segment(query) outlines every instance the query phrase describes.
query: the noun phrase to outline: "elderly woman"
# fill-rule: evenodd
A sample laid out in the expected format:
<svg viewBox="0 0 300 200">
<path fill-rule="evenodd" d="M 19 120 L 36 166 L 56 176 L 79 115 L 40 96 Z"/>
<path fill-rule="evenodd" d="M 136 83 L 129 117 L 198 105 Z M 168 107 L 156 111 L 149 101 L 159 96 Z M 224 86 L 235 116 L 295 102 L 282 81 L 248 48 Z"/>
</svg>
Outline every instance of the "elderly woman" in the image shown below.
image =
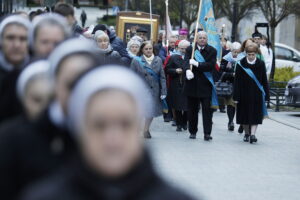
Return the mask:
<svg viewBox="0 0 300 200">
<path fill-rule="evenodd" d="M 31 26 L 30 21 L 21 16 L 17 15 L 14 15 L 7 17 L 1 22 L 0 27 L 0 89 L 0 123 L 11 118 L 15 117 L 21 113 L 21 106 L 16 95 L 15 89 L 17 80 L 22 68 L 28 63 L 29 59 L 29 55 L 28 46 L 29 46 L 28 39 Z"/>
<path fill-rule="evenodd" d="M 38 59 L 39 58 L 47 58 L 49 55 L 57 45 L 71 36 L 71 31 L 65 18 L 57 14 L 51 13 L 53 14 L 46 14 L 40 15 L 34 18 L 33 22 L 33 28 L 30 35 L 30 42 L 32 50 L 33 50 L 34 58 Z"/>
<path fill-rule="evenodd" d="M 170 107 L 175 110 L 176 121 L 177 129 L 178 132 L 182 131 L 182 129 L 187 130 L 187 101 L 186 97 L 183 93 L 183 89 L 185 78 L 185 74 L 183 69 L 184 59 L 186 49 L 190 46 L 190 42 L 186 40 L 181 40 L 183 41 L 180 41 L 174 53 L 170 58 L 167 64 L 166 69 L 166 73 L 169 75 L 170 79 L 169 87 L 168 92 L 168 98 Z"/>
<path fill-rule="evenodd" d="M 54 99 L 45 111 L 32 123 L 26 123 L 26 127 L 16 128 L 14 133 L 5 131 L 5 129 L 0 130 L 0 169 L 0 192 L 3 199 L 15 199 L 16 196 L 20 195 L 20 191 L 29 185 L 38 180 L 47 176 L 65 164 L 76 152 L 76 147 L 74 143 L 74 139 L 67 129 L 66 121 L 67 109 L 67 101 L 69 97 L 70 89 L 78 77 L 87 70 L 91 69 L 93 66 L 98 65 L 95 54 L 96 50 L 95 44 L 89 40 L 71 39 L 61 44 L 51 53 L 49 57 L 51 81 L 54 85 Z"/>
<path fill-rule="evenodd" d="M 59 172 L 54 176 L 44 181 L 43 183 L 32 188 L 28 191 L 23 200 L 56 199 L 71 200 L 104 199 L 108 200 L 119 199 L 125 199 L 136 200 L 140 199 L 157 200 L 163 200 L 167 199 L 178 200 L 189 200 L 190 198 L 178 190 L 172 188 L 161 179 L 159 175 L 155 172 L 149 154 L 145 148 L 143 142 L 140 138 L 140 129 L 143 119 L 147 114 L 152 105 L 149 95 L 147 87 L 141 79 L 128 69 L 114 66 L 108 66 L 92 70 L 80 78 L 75 86 L 69 99 L 69 126 L 72 131 L 80 150 L 79 158 L 70 163 L 63 171 Z"/>
<path fill-rule="evenodd" d="M 121 62 L 121 58 L 120 54 L 116 51 L 114 51 L 110 43 L 109 36 L 103 31 L 99 30 L 95 32 L 94 37 L 95 40 L 99 49 L 99 53 L 103 56 L 104 62 L 109 64 L 113 63 L 117 64 Z"/>
<path fill-rule="evenodd" d="M 219 81 L 231 83 L 233 86 L 234 81 L 235 67 L 236 63 L 243 58 L 244 58 L 244 54 L 240 53 L 241 44 L 237 42 L 234 42 L 231 46 L 231 52 L 230 52 L 224 56 L 221 62 L 220 68 L 221 76 L 222 80 Z M 224 97 L 225 101 L 224 101 L 227 106 L 227 113 L 229 121 L 228 124 L 228 130 L 230 131 L 234 131 L 234 122 L 233 122 L 235 114 L 235 105 L 232 98 L 232 94 L 231 96 Z"/>
<path fill-rule="evenodd" d="M 162 115 L 163 107 L 166 103 L 165 99 L 167 94 L 166 83 L 165 73 L 164 73 L 162 61 L 159 57 L 154 55 L 152 42 L 148 41 L 142 44 L 139 52 L 137 57 L 134 58 L 131 64 L 131 69 L 141 76 L 147 83 L 153 98 L 154 104 L 154 111 L 148 114 L 146 118 L 144 130 L 144 138 L 152 138 L 149 130 L 154 117 L 158 117 L 158 116 Z"/>
<path fill-rule="evenodd" d="M 140 49 L 141 44 L 142 43 L 137 40 L 133 39 L 132 39 L 128 42 L 127 47 L 127 49 L 128 53 L 132 59 L 133 57 L 134 59 L 135 55 L 136 57 Z M 136 37 L 138 37 L 137 35 Z"/>
<path fill-rule="evenodd" d="M 268 113 L 267 112 L 265 101 L 269 101 L 269 89 L 267 80 L 265 63 L 261 60 L 256 57 L 256 55 L 258 52 L 258 45 L 253 44 L 246 47 L 246 57 L 241 60 L 237 62 L 234 85 L 234 93 L 233 98 L 237 105 L 237 123 L 243 125 L 245 132 L 244 141 L 252 143 L 258 141 L 255 135 L 257 130 L 258 124 L 262 124 L 264 117 L 267 117 Z"/>
</svg>

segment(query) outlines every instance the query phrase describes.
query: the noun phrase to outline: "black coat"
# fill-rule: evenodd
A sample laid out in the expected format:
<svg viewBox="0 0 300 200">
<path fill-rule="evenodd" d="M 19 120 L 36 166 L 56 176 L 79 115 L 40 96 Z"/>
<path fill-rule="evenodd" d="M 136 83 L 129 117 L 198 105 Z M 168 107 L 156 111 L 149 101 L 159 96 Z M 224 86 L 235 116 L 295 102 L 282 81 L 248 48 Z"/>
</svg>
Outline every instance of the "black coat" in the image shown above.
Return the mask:
<svg viewBox="0 0 300 200">
<path fill-rule="evenodd" d="M 17 69 L 12 71 L 8 71 L 4 70 L 0 65 L 0 124 L 4 121 L 5 121 L 18 115 L 22 113 L 22 107 L 16 94 L 16 83 L 18 78 L 21 71 L 21 70 Z"/>
<path fill-rule="evenodd" d="M 205 76 L 203 72 L 211 72 L 215 69 L 216 63 L 217 51 L 212 46 L 206 45 L 204 49 L 200 51 L 206 62 L 202 63 L 199 63 L 199 67 L 193 67 L 194 78 L 190 80 L 186 80 L 186 83 L 184 89 L 185 94 L 189 97 L 206 98 L 211 98 L 212 94 L 212 86 L 211 84 Z M 192 52 L 192 48 L 191 46 L 187 49 L 184 61 L 184 66 L 185 70 L 191 69 L 190 68 L 189 61 L 191 58 Z M 195 48 L 198 49 L 198 47 Z"/>
<path fill-rule="evenodd" d="M 170 84 L 168 90 L 168 102 L 173 109 L 178 110 L 187 110 L 187 99 L 183 92 L 184 87 L 185 75 L 183 67 L 184 61 L 182 57 L 182 56 L 174 54 L 170 58 L 166 67 L 166 72 L 169 76 L 170 80 Z M 183 74 L 178 74 L 175 69 L 179 69 L 179 68 L 183 70 Z"/>
<path fill-rule="evenodd" d="M 125 176 L 119 179 L 110 180 L 99 175 L 93 171 L 79 158 L 56 175 L 27 190 L 24 194 L 23 200 L 186 200 L 193 199 L 178 190 L 171 187 L 160 178 L 156 173 L 153 168 L 149 158 L 146 156 L 136 167 Z"/>
<path fill-rule="evenodd" d="M 222 80 L 220 81 L 225 82 L 235 83 L 234 82 L 234 76 L 235 68 L 235 64 L 228 64 L 230 63 L 227 60 L 223 59 L 222 60 L 220 66 L 220 72 Z M 231 67 L 226 67 L 229 66 L 230 66 L 231 65 Z"/>
<path fill-rule="evenodd" d="M 237 64 L 236 69 L 234 87 L 234 96 L 233 94 L 234 101 L 238 101 L 237 108 L 237 124 L 253 125 L 262 124 L 263 116 L 262 103 L 262 94 L 260 90 L 252 78 Z M 267 79 L 265 63 L 259 59 L 257 59 L 255 64 L 253 65 L 248 64 L 246 57 L 241 60 L 241 64 L 246 68 L 250 68 L 253 72 L 258 80 L 264 88 L 266 95 L 265 100 L 269 102 L 269 88 Z"/>
<path fill-rule="evenodd" d="M 75 151 L 75 145 L 69 134 L 65 131 L 59 129 L 54 126 L 49 119 L 48 114 L 45 112 L 41 118 L 35 122 L 28 121 L 25 117 L 21 117 L 6 123 L 1 126 L 0 131 L 0 189 L 1 199 L 8 199 L 12 200 L 17 198 L 23 188 L 43 177 L 53 172 L 62 166 Z"/>
</svg>

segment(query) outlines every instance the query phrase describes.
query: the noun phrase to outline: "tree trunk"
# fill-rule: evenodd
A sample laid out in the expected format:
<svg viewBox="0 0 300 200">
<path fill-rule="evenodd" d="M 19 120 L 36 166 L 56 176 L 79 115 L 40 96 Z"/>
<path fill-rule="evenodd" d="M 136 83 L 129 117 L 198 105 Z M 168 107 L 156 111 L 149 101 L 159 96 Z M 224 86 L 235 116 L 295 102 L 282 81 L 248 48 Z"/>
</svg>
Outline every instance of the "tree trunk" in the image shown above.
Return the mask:
<svg viewBox="0 0 300 200">
<path fill-rule="evenodd" d="M 275 72 L 276 68 L 275 55 L 275 28 L 277 28 L 271 25 L 273 24 L 270 24 L 271 34 L 271 41 L 273 53 L 273 62 L 272 66 L 269 80 L 272 81 L 274 80 Z"/>
</svg>

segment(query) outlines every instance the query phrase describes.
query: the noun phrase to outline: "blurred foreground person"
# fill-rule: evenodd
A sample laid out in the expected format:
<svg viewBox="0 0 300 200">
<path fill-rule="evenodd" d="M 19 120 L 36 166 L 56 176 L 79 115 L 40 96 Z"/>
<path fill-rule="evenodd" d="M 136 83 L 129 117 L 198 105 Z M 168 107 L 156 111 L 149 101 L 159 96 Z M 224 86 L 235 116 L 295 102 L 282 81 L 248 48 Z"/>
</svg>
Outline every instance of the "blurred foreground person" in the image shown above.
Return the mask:
<svg viewBox="0 0 300 200">
<path fill-rule="evenodd" d="M 44 14 L 36 17 L 33 21 L 33 26 L 30 37 L 31 47 L 33 51 L 34 57 L 34 59 L 45 58 L 47 58 L 57 45 L 71 36 L 71 30 L 68 25 L 66 19 L 61 16 L 57 14 L 51 13 L 53 14 Z"/>
<path fill-rule="evenodd" d="M 30 21 L 21 16 L 13 15 L 6 18 L 1 22 L 0 27 L 0 43 L 1 47 L 0 58 L 0 123 L 13 117 L 21 113 L 21 106 L 19 101 L 16 95 L 16 83 L 19 75 L 23 67 L 29 62 L 28 43 L 28 38 L 31 27 Z"/>
<path fill-rule="evenodd" d="M 149 155 L 140 136 L 140 129 L 143 123 L 143 119 L 152 107 L 149 91 L 141 79 L 128 69 L 114 66 L 108 66 L 92 70 L 80 78 L 75 86 L 69 99 L 69 112 L 68 116 L 69 126 L 77 140 L 80 151 L 79 157 L 72 162 L 63 170 L 50 178 L 31 188 L 26 193 L 23 200 L 108 200 L 144 200 L 164 200 L 168 199 L 177 200 L 185 200 L 192 199 L 178 190 L 171 187 L 161 179 L 154 169 Z"/>
<path fill-rule="evenodd" d="M 99 48 L 98 50 L 103 59 L 105 63 L 112 64 L 112 63 L 117 64 L 121 62 L 121 57 L 119 53 L 112 48 L 108 35 L 103 31 L 99 30 L 94 34 L 94 38 Z"/>
<path fill-rule="evenodd" d="M 131 69 L 141 76 L 146 82 L 151 92 L 154 103 L 154 109 L 152 113 L 148 113 L 145 124 L 144 131 L 144 138 L 151 138 L 150 130 L 149 130 L 154 117 L 157 117 L 161 115 L 166 104 L 166 97 L 167 93 L 165 73 L 164 73 L 162 61 L 159 57 L 154 55 L 152 42 L 148 41 L 142 44 L 139 52 L 137 57 L 133 58 L 131 65 Z"/>
<path fill-rule="evenodd" d="M 184 68 L 186 72 L 186 82 L 185 86 L 184 91 L 188 99 L 188 120 L 190 136 L 190 139 L 196 139 L 196 135 L 198 131 L 198 115 L 200 108 L 200 103 L 202 110 L 202 115 L 204 138 L 205 141 L 209 141 L 212 140 L 211 131 L 212 133 L 212 108 L 218 108 L 218 101 L 217 97 L 214 83 L 212 75 L 212 71 L 215 69 L 216 63 L 216 57 L 217 53 L 216 49 L 211 46 L 207 43 L 208 40 L 207 33 L 203 31 L 199 31 L 197 35 L 197 41 L 195 45 L 195 50 L 194 59 L 191 59 L 192 55 L 192 46 L 187 48 L 186 52 Z M 190 65 L 193 65 L 191 70 Z"/>
<path fill-rule="evenodd" d="M 66 121 L 67 107 L 67 100 L 69 96 L 70 89 L 75 79 L 87 70 L 93 67 L 97 64 L 95 52 L 95 44 L 91 41 L 76 39 L 70 39 L 57 47 L 51 54 L 49 58 L 51 78 L 54 88 L 55 99 L 41 115 L 32 123 L 28 123 L 23 128 L 19 129 L 1 145 L 3 156 L 0 156 L 1 160 L 1 179 L 1 189 L 6 190 L 0 193 L 17 196 L 22 189 L 32 183 L 54 172 L 66 163 L 76 152 L 76 147 L 72 136 L 67 129 Z M 6 199 L 14 199 L 12 198 L 3 198 Z M 15 134 L 19 137 L 14 137 Z"/>
<path fill-rule="evenodd" d="M 21 190 L 26 184 L 29 179 L 34 179 L 34 177 L 29 177 L 33 174 L 26 174 L 31 165 L 27 165 L 37 158 L 31 158 L 36 154 L 28 154 L 27 148 L 31 145 L 31 133 L 27 134 L 27 132 L 41 112 L 43 112 L 46 108 L 50 99 L 51 93 L 51 89 L 48 77 L 49 63 L 46 61 L 38 61 L 26 67 L 19 77 L 17 84 L 17 93 L 23 105 L 24 112 L 20 116 L 1 124 L 0 129 L 0 188 L 1 198 L 6 199 L 16 199 Z M 38 148 L 39 144 L 35 144 L 35 146 L 30 148 Z"/>
<path fill-rule="evenodd" d="M 255 135 L 257 130 L 258 124 L 262 124 L 264 118 L 268 116 L 267 110 L 266 106 L 265 101 L 269 101 L 269 88 L 266 74 L 266 70 L 265 63 L 261 60 L 256 57 L 258 50 L 258 46 L 253 44 L 245 48 L 247 56 L 237 63 L 235 76 L 234 87 L 234 93 L 233 98 L 237 105 L 237 124 L 243 125 L 245 132 L 244 141 L 252 143 L 258 141 Z"/>
<path fill-rule="evenodd" d="M 184 59 L 186 50 L 190 45 L 191 44 L 187 40 L 183 40 L 179 42 L 178 47 L 170 58 L 166 67 L 166 72 L 169 76 L 170 78 L 170 82 L 168 92 L 168 99 L 169 105 L 172 109 L 176 110 L 175 111 L 177 130 L 175 131 L 182 131 L 182 129 L 187 130 L 187 99 L 183 92 L 185 79 L 184 63 Z"/>
</svg>

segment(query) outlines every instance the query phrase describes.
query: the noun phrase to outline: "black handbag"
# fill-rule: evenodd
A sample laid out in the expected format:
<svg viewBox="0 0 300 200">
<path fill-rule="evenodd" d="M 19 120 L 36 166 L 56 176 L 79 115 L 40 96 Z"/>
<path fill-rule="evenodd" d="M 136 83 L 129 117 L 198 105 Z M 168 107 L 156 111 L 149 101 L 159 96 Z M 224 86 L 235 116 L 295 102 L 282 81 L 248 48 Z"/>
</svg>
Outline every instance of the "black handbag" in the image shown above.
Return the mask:
<svg viewBox="0 0 300 200">
<path fill-rule="evenodd" d="M 233 94 L 233 84 L 227 81 L 226 82 L 222 82 L 223 78 L 225 74 L 225 72 L 224 72 L 221 77 L 219 81 L 215 83 L 216 91 L 218 96 L 221 97 L 226 97 L 224 98 L 231 97 Z"/>
</svg>

